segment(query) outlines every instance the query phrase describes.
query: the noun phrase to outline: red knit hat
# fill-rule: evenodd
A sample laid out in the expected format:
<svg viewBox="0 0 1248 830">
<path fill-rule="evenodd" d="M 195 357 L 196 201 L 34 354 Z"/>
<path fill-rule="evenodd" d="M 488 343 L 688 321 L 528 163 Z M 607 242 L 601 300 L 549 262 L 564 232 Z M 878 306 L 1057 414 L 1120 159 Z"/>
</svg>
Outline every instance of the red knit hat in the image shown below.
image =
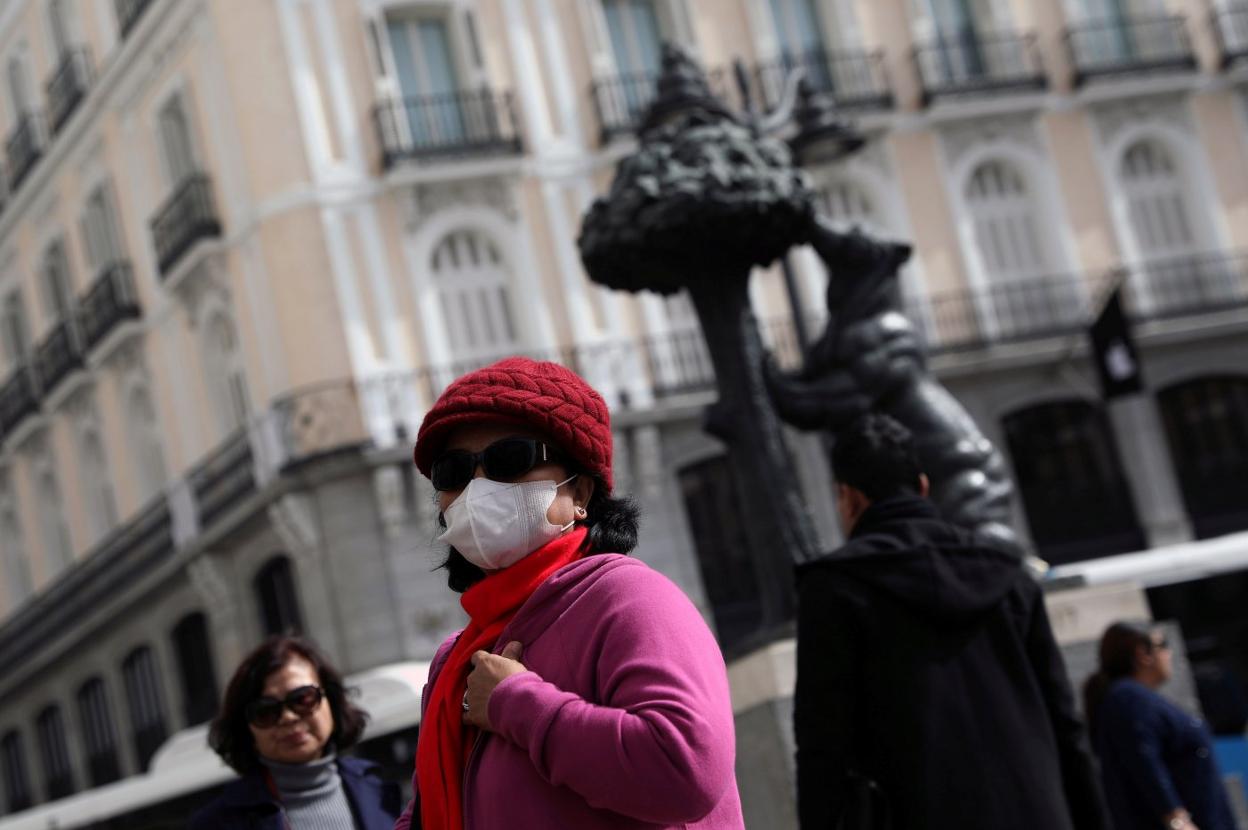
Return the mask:
<svg viewBox="0 0 1248 830">
<path fill-rule="evenodd" d="M 413 458 L 421 473 L 429 478 L 433 463 L 444 450 L 450 433 L 459 425 L 496 422 L 522 425 L 548 436 L 586 472 L 602 480 L 608 492 L 612 489 L 612 436 L 607 406 L 601 395 L 574 372 L 556 363 L 535 361 L 524 357 L 510 357 L 462 376 L 448 386 L 425 417 L 418 432 Z"/>
</svg>

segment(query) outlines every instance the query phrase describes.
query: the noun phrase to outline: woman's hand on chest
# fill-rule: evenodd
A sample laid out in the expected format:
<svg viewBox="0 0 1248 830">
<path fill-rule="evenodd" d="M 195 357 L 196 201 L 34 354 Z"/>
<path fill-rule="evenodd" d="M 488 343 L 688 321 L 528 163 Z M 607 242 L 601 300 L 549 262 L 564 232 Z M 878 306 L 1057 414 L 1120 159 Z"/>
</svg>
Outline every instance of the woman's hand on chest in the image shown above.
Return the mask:
<svg viewBox="0 0 1248 830">
<path fill-rule="evenodd" d="M 468 675 L 464 704 L 464 722 L 490 732 L 496 731 L 489 720 L 489 699 L 495 688 L 506 678 L 529 670 L 521 661 L 523 650 L 522 643 L 514 641 L 508 643 L 501 654 L 495 655 L 483 650 L 476 651 L 471 658 L 473 668 Z"/>
</svg>

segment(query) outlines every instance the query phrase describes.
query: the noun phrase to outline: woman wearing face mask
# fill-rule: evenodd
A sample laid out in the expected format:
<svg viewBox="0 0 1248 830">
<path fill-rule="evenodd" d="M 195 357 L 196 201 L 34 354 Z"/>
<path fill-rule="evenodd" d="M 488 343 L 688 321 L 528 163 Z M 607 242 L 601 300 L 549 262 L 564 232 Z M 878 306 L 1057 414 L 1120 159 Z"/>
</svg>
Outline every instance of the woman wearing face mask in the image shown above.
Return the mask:
<svg viewBox="0 0 1248 830">
<path fill-rule="evenodd" d="M 1100 759 L 1107 800 L 1116 829 L 1169 828 L 1173 830 L 1235 830 L 1235 824 L 1220 773 L 1212 751 L 1210 734 L 1201 719 L 1191 716 L 1155 691 L 1171 677 L 1172 654 L 1163 631 L 1145 624 L 1118 622 L 1106 629 L 1099 647 L 1100 670 L 1088 680 L 1083 691 L 1093 744 Z"/>
<path fill-rule="evenodd" d="M 607 408 L 600 395 L 571 371 L 555 364 L 512 357 L 460 378 L 449 386 L 425 418 L 417 437 L 414 461 L 435 486 L 450 552 L 445 564 L 451 589 L 461 593 L 469 625 L 442 644 L 433 661 L 425 694 L 413 783 L 416 795 L 395 828 L 428 830 L 557 828 L 743 828 L 734 772 L 734 727 L 724 663 L 716 643 L 694 605 L 667 579 L 626 554 L 636 545 L 637 511 L 629 501 L 612 498 L 612 441 Z"/>
<path fill-rule="evenodd" d="M 270 637 L 243 661 L 229 683 L 222 707 L 209 732 L 210 746 L 242 777 L 227 785 L 221 796 L 191 817 L 190 830 L 244 830 L 390 830 L 400 810 L 398 787 L 380 781 L 372 763 L 335 754 L 350 748 L 362 734 L 367 716 L 348 701 L 340 675 L 308 641 L 295 637 Z"/>
</svg>

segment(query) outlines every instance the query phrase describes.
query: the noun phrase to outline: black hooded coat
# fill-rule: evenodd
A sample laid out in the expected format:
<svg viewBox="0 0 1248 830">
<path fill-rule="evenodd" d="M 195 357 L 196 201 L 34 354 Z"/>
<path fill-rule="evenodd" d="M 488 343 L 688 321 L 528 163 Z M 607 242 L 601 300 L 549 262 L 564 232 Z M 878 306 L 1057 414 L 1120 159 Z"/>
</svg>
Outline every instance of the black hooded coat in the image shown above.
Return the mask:
<svg viewBox="0 0 1248 830">
<path fill-rule="evenodd" d="M 995 830 L 1098 830 L 1109 826 L 1089 746 L 1038 586 L 1013 556 L 942 520 L 931 502 L 912 496 L 877 501 L 861 516 L 846 546 L 798 569 L 799 604 L 795 711 L 800 819 L 803 830 L 836 829 L 847 798 L 847 770 L 874 781 L 883 791 L 894 829 L 947 828 Z"/>
</svg>

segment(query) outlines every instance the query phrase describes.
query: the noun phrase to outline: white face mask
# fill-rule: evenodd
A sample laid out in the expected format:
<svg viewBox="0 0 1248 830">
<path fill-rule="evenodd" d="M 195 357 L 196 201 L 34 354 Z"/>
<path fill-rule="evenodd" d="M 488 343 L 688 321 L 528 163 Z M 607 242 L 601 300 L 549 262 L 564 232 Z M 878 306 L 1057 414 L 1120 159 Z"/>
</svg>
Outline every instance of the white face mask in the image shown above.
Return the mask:
<svg viewBox="0 0 1248 830">
<path fill-rule="evenodd" d="M 573 521 L 562 527 L 548 522 L 547 512 L 555 498 L 558 487 L 574 479 L 575 475 L 562 482 L 534 481 L 508 484 L 482 477 L 472 479 L 462 493 L 446 509 L 443 513 L 447 526 L 438 540 L 447 542 L 477 567 L 491 571 L 509 567 L 573 526 Z"/>
</svg>

